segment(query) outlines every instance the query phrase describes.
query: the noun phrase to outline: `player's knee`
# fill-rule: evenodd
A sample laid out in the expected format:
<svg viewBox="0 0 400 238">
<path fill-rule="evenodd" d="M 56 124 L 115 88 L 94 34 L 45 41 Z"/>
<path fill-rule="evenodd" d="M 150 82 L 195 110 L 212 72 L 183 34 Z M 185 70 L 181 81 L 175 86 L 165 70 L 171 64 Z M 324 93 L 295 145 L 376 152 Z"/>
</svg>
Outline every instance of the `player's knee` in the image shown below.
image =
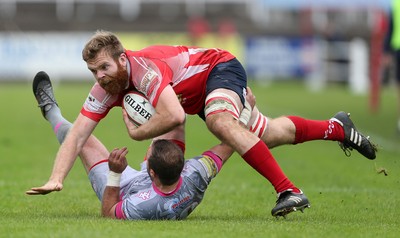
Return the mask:
<svg viewBox="0 0 400 238">
<path fill-rule="evenodd" d="M 210 132 L 211 132 L 219 138 L 224 138 L 226 134 L 230 133 L 232 129 L 233 130 L 239 125 L 237 120 L 232 117 L 231 115 L 226 112 L 221 112 L 221 113 L 210 115 L 206 118 L 206 124 Z"/>
</svg>

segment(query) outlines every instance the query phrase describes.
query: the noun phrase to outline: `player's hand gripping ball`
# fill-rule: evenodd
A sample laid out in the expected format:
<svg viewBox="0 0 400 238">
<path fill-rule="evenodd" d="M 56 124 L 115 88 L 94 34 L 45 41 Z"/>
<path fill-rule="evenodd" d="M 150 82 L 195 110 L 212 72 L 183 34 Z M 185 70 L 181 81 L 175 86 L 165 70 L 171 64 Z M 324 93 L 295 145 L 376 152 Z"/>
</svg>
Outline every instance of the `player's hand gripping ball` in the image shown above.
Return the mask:
<svg viewBox="0 0 400 238">
<path fill-rule="evenodd" d="M 155 112 L 154 108 L 145 96 L 141 93 L 137 91 L 128 91 L 123 98 L 122 106 L 126 111 L 128 116 L 134 124 L 138 127 L 147 122 Z"/>
</svg>

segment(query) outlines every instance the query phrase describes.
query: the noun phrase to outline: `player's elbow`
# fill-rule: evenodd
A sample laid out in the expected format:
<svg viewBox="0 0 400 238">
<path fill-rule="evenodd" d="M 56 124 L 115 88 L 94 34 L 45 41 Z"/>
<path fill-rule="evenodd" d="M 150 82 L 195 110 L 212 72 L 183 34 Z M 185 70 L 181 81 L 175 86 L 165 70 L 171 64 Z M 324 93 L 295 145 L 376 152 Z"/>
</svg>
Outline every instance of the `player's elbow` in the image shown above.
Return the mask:
<svg viewBox="0 0 400 238">
<path fill-rule="evenodd" d="M 115 205 L 113 206 L 107 203 L 103 203 L 105 202 L 103 201 L 101 210 L 101 214 L 103 217 L 115 219 L 117 218 L 115 214 Z"/>
<path fill-rule="evenodd" d="M 160 125 L 160 132 L 162 132 L 162 134 L 169 132 L 181 126 L 184 126 L 186 118 L 186 115 L 184 111 L 182 109 L 182 113 L 171 113 L 162 115 L 162 122 Z"/>
<path fill-rule="evenodd" d="M 104 207 L 101 211 L 101 213 L 102 217 L 111 218 L 112 218 L 108 210 L 105 210 Z"/>
<path fill-rule="evenodd" d="M 183 110 L 171 116 L 171 120 L 172 124 L 174 124 L 176 126 L 182 125 L 184 124 L 186 119 L 186 115 L 184 111 Z"/>
<path fill-rule="evenodd" d="M 109 211 L 103 211 L 102 209 L 102 215 L 101 213 L 102 217 L 107 218 L 113 219 L 117 219 L 116 216 Z"/>
<path fill-rule="evenodd" d="M 184 110 L 179 104 L 177 105 L 169 105 L 166 107 L 161 106 L 160 108 L 156 108 L 157 114 L 155 118 L 163 122 L 163 126 L 168 127 L 174 127 L 182 124 L 186 121 L 185 120 L 186 115 Z"/>
</svg>

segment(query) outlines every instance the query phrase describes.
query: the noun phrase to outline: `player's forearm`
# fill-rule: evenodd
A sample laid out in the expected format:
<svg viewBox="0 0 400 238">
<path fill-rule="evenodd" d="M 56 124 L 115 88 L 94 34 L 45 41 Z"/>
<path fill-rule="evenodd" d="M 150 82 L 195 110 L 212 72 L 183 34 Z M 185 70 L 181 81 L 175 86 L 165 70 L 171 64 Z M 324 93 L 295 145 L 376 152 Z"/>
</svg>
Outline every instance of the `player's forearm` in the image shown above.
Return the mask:
<svg viewBox="0 0 400 238">
<path fill-rule="evenodd" d="M 185 112 L 180 103 L 176 95 L 171 86 L 166 86 L 163 90 L 160 95 L 156 106 L 155 107 L 156 112 L 150 119 L 147 123 L 145 123 L 138 128 L 134 128 L 134 130 L 129 130 L 129 133 L 132 139 L 137 140 L 142 140 L 154 138 L 164 134 L 185 123 L 186 116 Z"/>
<path fill-rule="evenodd" d="M 181 125 L 185 122 L 184 121 L 185 116 L 184 114 L 183 119 L 177 120 L 173 119 L 173 117 L 169 115 L 161 115 L 157 113 L 153 115 L 153 116 L 148 122 L 133 130 L 128 133 L 130 134 L 132 139 L 140 141 L 157 137 L 171 131 L 172 130 Z"/>
<path fill-rule="evenodd" d="M 105 189 L 103 196 L 102 203 L 102 207 L 101 212 L 102 210 L 102 216 L 106 217 L 115 218 L 116 218 L 115 213 L 115 209 L 116 205 L 119 201 L 119 197 L 120 187 L 107 186 Z"/>
<path fill-rule="evenodd" d="M 57 181 L 61 183 L 62 183 L 68 174 L 72 167 L 78 155 L 80 149 L 78 145 L 70 139 L 66 139 L 62 145 L 61 146 L 57 154 L 50 179 L 50 180 Z"/>
<path fill-rule="evenodd" d="M 61 145 L 56 158 L 51 177 L 51 180 L 60 182 L 62 183 L 65 178 L 68 174 L 72 167 L 77 157 L 81 151 L 84 145 L 98 123 L 80 114 L 69 131 L 64 141 Z"/>
<path fill-rule="evenodd" d="M 215 146 L 210 149 L 210 151 L 211 151 L 220 157 L 223 162 L 224 162 L 229 159 L 229 158 L 234 152 L 234 150 L 229 146 L 226 144 L 222 143 L 220 144 Z"/>
</svg>

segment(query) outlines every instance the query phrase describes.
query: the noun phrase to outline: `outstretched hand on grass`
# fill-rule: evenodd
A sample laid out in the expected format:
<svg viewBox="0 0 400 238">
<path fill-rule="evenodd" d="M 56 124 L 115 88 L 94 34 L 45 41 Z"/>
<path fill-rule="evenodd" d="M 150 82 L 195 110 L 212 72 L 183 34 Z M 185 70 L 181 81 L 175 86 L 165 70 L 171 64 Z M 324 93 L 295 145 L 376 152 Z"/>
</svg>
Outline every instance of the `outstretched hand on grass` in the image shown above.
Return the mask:
<svg viewBox="0 0 400 238">
<path fill-rule="evenodd" d="M 34 187 L 27 191 L 26 192 L 27 195 L 45 195 L 54 191 L 61 191 L 63 188 L 63 184 L 58 182 L 50 181 L 49 180 L 46 184 L 40 187 Z"/>
</svg>

